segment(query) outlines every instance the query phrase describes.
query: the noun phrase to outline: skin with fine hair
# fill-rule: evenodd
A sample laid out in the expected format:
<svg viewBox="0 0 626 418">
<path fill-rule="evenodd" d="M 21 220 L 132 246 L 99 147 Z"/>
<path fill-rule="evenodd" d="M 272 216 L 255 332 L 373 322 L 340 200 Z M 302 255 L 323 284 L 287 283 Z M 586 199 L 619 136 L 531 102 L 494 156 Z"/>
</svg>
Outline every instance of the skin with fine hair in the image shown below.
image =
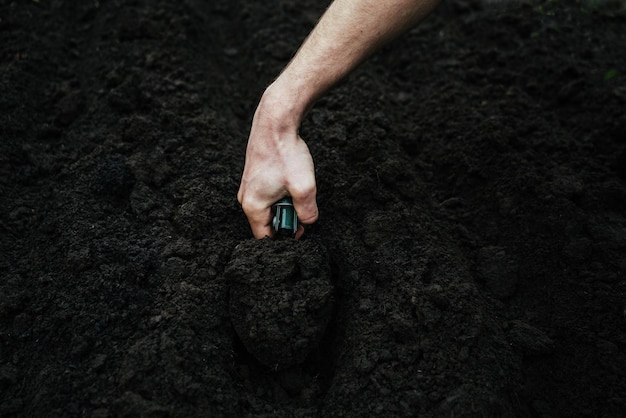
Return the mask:
<svg viewBox="0 0 626 418">
<path fill-rule="evenodd" d="M 253 235 L 257 238 L 271 236 L 272 204 L 286 196 L 291 196 L 300 224 L 296 239 L 303 235 L 303 224 L 311 224 L 317 220 L 316 185 L 313 160 L 306 144 L 297 131 L 305 114 L 321 95 L 346 76 L 372 53 L 387 42 L 409 30 L 433 10 L 441 0 L 334 0 L 291 61 L 279 76 L 264 92 L 254 115 L 248 141 L 244 169 L 238 194 L 238 200 L 249 222 Z"/>
</svg>

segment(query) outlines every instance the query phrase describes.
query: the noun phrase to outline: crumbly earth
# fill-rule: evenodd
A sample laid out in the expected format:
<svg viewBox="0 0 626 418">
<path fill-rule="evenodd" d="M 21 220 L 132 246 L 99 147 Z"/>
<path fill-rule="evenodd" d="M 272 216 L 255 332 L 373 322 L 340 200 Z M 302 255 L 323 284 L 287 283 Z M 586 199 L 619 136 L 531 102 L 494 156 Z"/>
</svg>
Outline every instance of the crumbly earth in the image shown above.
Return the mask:
<svg viewBox="0 0 626 418">
<path fill-rule="evenodd" d="M 329 3 L 321 0 L 218 0 L 0 1 L 0 417 L 377 416 L 530 416 L 621 416 L 626 407 L 626 59 L 626 19 L 614 2 L 523 1 L 449 0 L 422 24 L 372 57 L 315 105 L 300 128 L 316 162 L 320 218 L 301 241 L 254 240 L 236 199 L 250 121 L 260 94 L 288 61 Z"/>
<path fill-rule="evenodd" d="M 317 349 L 332 315 L 334 289 L 332 285 L 329 259 L 323 244 L 312 239 L 297 241 L 289 239 L 275 241 L 266 239 L 261 242 L 245 241 L 236 247 L 225 273 L 230 282 L 230 316 L 233 327 L 249 353 L 266 366 L 279 370 L 303 363 L 310 354 Z"/>
</svg>

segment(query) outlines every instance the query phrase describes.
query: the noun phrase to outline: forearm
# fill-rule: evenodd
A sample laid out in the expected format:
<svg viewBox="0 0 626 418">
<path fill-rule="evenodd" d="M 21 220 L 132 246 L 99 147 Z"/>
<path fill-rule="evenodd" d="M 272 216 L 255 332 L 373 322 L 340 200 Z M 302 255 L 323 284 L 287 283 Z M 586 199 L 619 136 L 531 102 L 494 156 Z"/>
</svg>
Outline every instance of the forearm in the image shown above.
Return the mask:
<svg viewBox="0 0 626 418">
<path fill-rule="evenodd" d="M 311 105 L 326 91 L 349 73 L 368 56 L 382 45 L 408 30 L 431 12 L 441 0 L 335 0 L 330 6 L 290 63 L 266 92 L 275 105 L 284 106 L 283 111 L 286 123 L 298 125 L 302 116 Z"/>
<path fill-rule="evenodd" d="M 318 217 L 314 163 L 307 146 L 297 132 L 304 114 L 322 94 L 344 77 L 381 45 L 411 28 L 438 4 L 441 0 L 335 0 L 328 9 L 292 60 L 281 74 L 265 91 L 254 116 L 247 147 L 245 164 L 238 196 L 255 237 L 271 236 L 271 205 L 282 197 L 291 196 L 301 224 L 313 224 Z M 301 225 L 295 237 L 302 236 L 303 230 Z"/>
</svg>

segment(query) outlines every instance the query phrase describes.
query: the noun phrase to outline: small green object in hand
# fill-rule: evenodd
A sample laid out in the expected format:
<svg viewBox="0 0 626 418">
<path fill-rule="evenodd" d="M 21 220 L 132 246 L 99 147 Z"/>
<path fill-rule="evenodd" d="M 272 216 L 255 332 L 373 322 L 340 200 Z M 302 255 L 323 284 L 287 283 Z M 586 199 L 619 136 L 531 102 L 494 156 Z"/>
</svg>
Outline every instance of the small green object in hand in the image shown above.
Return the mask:
<svg viewBox="0 0 626 418">
<path fill-rule="evenodd" d="M 276 236 L 290 237 L 294 237 L 298 228 L 298 221 L 296 212 L 294 208 L 292 200 L 289 196 L 280 200 L 273 205 L 274 218 L 273 219 L 272 226 Z"/>
</svg>

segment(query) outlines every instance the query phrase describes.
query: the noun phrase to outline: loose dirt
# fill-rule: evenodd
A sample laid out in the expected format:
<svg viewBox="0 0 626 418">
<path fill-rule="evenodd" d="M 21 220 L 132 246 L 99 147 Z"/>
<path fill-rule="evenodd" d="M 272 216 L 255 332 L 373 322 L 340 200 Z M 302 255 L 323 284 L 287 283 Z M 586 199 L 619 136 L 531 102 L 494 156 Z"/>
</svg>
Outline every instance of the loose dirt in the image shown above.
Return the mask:
<svg viewBox="0 0 626 418">
<path fill-rule="evenodd" d="M 320 218 L 301 241 L 254 240 L 236 199 L 250 121 L 260 94 L 287 62 L 327 6 L 327 1 L 147 0 L 85 1 L 44 0 L 20 2 L 1 0 L 0 9 L 0 417 L 34 416 L 145 417 L 168 416 L 495 416 L 621 416 L 626 406 L 626 103 L 626 18 L 597 10 L 583 10 L 578 2 L 487 2 L 454 0 L 443 4 L 424 23 L 371 58 L 316 104 L 300 128 L 316 161 Z"/>
</svg>

